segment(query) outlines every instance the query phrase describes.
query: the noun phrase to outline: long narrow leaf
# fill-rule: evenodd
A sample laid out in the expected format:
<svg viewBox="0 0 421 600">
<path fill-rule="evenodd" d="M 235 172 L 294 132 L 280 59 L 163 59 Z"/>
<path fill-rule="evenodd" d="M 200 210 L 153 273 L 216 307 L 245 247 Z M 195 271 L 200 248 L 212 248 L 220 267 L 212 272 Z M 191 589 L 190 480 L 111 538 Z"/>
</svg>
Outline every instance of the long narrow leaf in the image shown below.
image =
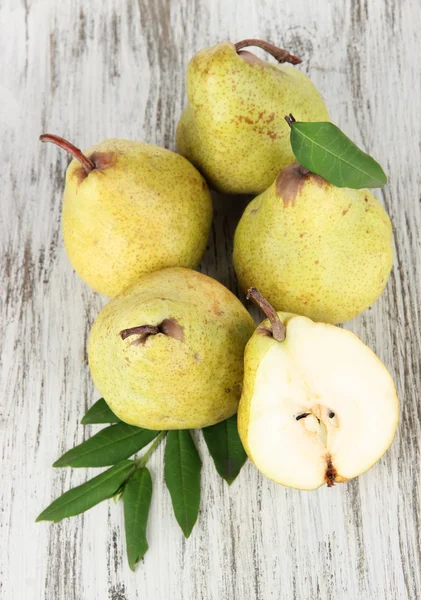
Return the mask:
<svg viewBox="0 0 421 600">
<path fill-rule="evenodd" d="M 111 411 L 108 405 L 102 397 L 90 408 L 81 420 L 81 424 L 87 425 L 88 424 L 98 424 L 117 423 L 122 421 Z"/>
<path fill-rule="evenodd" d="M 165 481 L 171 496 L 175 516 L 185 536 L 189 537 L 198 516 L 200 501 L 200 481 L 201 461 L 189 431 L 185 430 L 168 432 L 165 451 Z"/>
<path fill-rule="evenodd" d="M 53 467 L 63 467 L 67 466 L 76 467 L 99 467 L 112 465 L 122 460 L 131 456 L 148 444 L 156 437 L 159 432 L 140 428 L 122 423 L 118 423 L 102 430 L 84 442 L 65 453 L 65 454 L 54 463 Z"/>
<path fill-rule="evenodd" d="M 47 520 L 57 522 L 64 518 L 73 516 L 84 512 L 104 500 L 112 497 L 129 475 L 134 466 L 133 461 L 125 460 L 83 484 L 71 489 L 54 501 L 38 516 L 37 521 Z"/>
<path fill-rule="evenodd" d="M 237 424 L 237 414 L 220 423 L 203 429 L 203 434 L 210 453 L 214 461 L 216 469 L 220 476 L 230 485 L 238 475 L 247 458 L 246 452 L 243 447 L 238 433 Z"/>
<path fill-rule="evenodd" d="M 152 481 L 150 473 L 146 467 L 136 471 L 124 488 L 123 496 L 127 555 L 130 568 L 134 571 L 137 563 L 144 555 L 148 549 L 148 544 L 146 534 L 147 524 L 152 494 Z"/>
</svg>

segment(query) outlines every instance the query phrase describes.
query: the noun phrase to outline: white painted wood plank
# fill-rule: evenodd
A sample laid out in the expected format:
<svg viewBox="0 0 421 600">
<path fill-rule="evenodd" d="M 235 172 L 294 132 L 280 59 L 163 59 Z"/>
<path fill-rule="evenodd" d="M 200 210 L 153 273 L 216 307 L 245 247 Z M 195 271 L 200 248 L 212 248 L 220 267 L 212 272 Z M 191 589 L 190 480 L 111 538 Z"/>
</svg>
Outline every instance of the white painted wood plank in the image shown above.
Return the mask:
<svg viewBox="0 0 421 600">
<path fill-rule="evenodd" d="M 0 1 L 0 123 L 1 255 L 0 430 L 2 449 L 0 596 L 6 599 L 103 600 L 270 599 L 417 599 L 421 597 L 420 443 L 421 435 L 420 299 L 421 295 L 420 203 L 421 53 L 419 42 L 421 7 L 417 0 L 292 1 L 218 0 L 125 0 L 57 2 L 51 0 Z M 73 273 L 65 255 L 60 229 L 61 194 L 67 159 L 54 147 L 41 146 L 36 138 L 45 130 L 59 133 L 83 147 L 112 136 L 136 138 L 174 148 L 175 123 L 184 105 L 184 71 L 190 57 L 199 49 L 228 38 L 233 41 L 252 36 L 265 38 L 284 46 L 304 58 L 303 66 L 324 94 L 335 122 L 382 163 L 391 179 L 381 195 L 395 226 L 396 262 L 387 290 L 373 308 L 347 325 L 377 352 L 395 376 L 402 404 L 402 420 L 397 440 L 388 454 L 369 473 L 348 484 L 311 493 L 285 489 L 266 480 L 248 463 L 231 489 L 220 481 L 198 435 L 204 465 L 201 517 L 189 540 L 185 541 L 173 518 L 169 497 L 163 486 L 162 447 L 151 460 L 155 488 L 148 532 L 150 550 L 134 575 L 125 561 L 121 506 L 105 503 L 83 515 L 55 525 L 34 524 L 35 517 L 53 497 L 89 476 L 85 470 L 52 470 L 53 459 L 91 433 L 77 424 L 86 409 L 96 398 L 86 362 L 86 341 L 90 325 L 105 300 L 89 290 Z M 215 196 L 215 223 L 202 269 L 235 290 L 235 281 L 230 260 L 233 231 L 245 202 Z"/>
</svg>

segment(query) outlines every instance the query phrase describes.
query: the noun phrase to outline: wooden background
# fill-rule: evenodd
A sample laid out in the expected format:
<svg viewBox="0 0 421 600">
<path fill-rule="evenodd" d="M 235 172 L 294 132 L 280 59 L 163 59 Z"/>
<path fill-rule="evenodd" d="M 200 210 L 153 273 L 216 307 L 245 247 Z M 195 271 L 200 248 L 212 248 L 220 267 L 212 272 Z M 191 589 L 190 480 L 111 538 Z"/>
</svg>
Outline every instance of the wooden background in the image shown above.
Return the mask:
<svg viewBox="0 0 421 600">
<path fill-rule="evenodd" d="M 421 81 L 421 3 L 417 0 L 319 0 L 109 0 L 58 2 L 54 0 L 0 0 L 0 43 L 1 337 L 1 402 L 0 595 L 6 600 L 191 600 L 266 600 L 421 599 L 420 377 Z M 323 93 L 335 123 L 377 158 L 391 178 L 388 186 L 377 193 L 391 215 L 395 232 L 396 263 L 385 293 L 373 307 L 347 325 L 376 351 L 395 377 L 403 411 L 398 436 L 391 450 L 370 472 L 347 484 L 306 493 L 280 487 L 264 478 L 248 463 L 231 489 L 218 478 L 200 435 L 196 435 L 204 462 L 201 513 L 190 539 L 185 542 L 172 514 L 169 495 L 163 485 L 162 446 L 150 461 L 155 487 L 148 531 L 150 550 L 134 575 L 125 560 L 122 506 L 107 501 L 83 515 L 57 524 L 33 524 L 38 513 L 57 495 L 88 478 L 87 470 L 51 469 L 53 460 L 94 431 L 77 424 L 85 411 L 98 397 L 91 382 L 86 359 L 86 342 L 91 324 L 105 300 L 80 282 L 66 258 L 60 228 L 61 196 L 68 157 L 54 147 L 38 143 L 39 134 L 46 131 L 61 134 L 83 148 L 108 137 L 136 138 L 174 149 L 175 124 L 185 103 L 184 71 L 192 54 L 221 40 L 237 41 L 246 37 L 260 37 L 278 44 L 303 57 L 303 67 Z M 230 258 L 233 232 L 245 201 L 215 197 L 215 222 L 201 269 L 236 290 Z"/>
</svg>

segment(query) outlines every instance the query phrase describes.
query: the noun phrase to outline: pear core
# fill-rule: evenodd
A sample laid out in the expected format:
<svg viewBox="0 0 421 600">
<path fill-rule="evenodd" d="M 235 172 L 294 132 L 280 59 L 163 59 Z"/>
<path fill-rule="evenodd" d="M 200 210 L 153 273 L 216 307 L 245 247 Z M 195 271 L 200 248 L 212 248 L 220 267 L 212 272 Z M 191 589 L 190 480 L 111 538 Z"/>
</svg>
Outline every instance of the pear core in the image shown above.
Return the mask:
<svg viewBox="0 0 421 600">
<path fill-rule="evenodd" d="M 399 407 L 394 383 L 387 369 L 371 350 L 358 339 L 353 333 L 325 323 L 316 323 L 305 317 L 278 313 L 286 328 L 286 339 L 281 343 L 266 334 L 271 325 L 267 321 L 260 325 L 246 347 L 245 356 L 245 381 L 238 414 L 240 436 L 250 457 L 261 472 L 278 483 L 303 490 L 313 490 L 324 484 L 329 486 L 356 477 L 374 465 L 386 451 L 393 440 L 399 420 Z"/>
</svg>

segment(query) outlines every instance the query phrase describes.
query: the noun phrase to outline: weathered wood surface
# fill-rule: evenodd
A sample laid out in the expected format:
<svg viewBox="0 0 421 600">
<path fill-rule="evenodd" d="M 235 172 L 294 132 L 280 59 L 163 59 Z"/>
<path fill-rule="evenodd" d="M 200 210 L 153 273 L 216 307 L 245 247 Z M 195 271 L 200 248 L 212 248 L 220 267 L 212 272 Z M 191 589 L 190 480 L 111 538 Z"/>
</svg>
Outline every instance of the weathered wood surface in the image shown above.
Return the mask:
<svg viewBox="0 0 421 600">
<path fill-rule="evenodd" d="M 1 243 L 1 494 L 0 595 L 6 600 L 135 600 L 207 600 L 420 599 L 421 591 L 420 390 L 420 333 L 421 45 L 421 5 L 418 0 L 323 0 L 234 0 L 115 0 L 58 2 L 54 0 L 0 0 Z M 198 434 L 204 464 L 202 507 L 199 522 L 187 542 L 173 519 L 169 496 L 163 485 L 162 447 L 151 460 L 154 493 L 148 532 L 150 550 L 134 575 L 125 561 L 121 506 L 106 502 L 83 515 L 57 524 L 34 524 L 35 517 L 56 495 L 87 478 L 86 470 L 52 470 L 52 461 L 90 433 L 77 423 L 96 397 L 86 362 L 86 343 L 90 325 L 105 300 L 88 289 L 73 272 L 64 251 L 60 227 L 61 195 L 67 156 L 53 147 L 39 144 L 38 135 L 46 130 L 61 134 L 83 147 L 112 136 L 141 139 L 174 149 L 175 124 L 185 102 L 184 70 L 190 57 L 201 48 L 225 39 L 235 40 L 257 36 L 279 43 L 304 59 L 303 66 L 327 99 L 333 121 L 377 158 L 390 176 L 390 184 L 380 194 L 395 226 L 396 263 L 385 294 L 371 309 L 348 325 L 384 359 L 396 379 L 402 406 L 402 418 L 397 439 L 388 454 L 367 474 L 347 484 L 306 494 L 274 485 L 248 464 L 231 489 L 220 481 Z M 236 289 L 230 258 L 233 231 L 244 203 L 216 197 L 215 223 L 201 269 Z"/>
</svg>

